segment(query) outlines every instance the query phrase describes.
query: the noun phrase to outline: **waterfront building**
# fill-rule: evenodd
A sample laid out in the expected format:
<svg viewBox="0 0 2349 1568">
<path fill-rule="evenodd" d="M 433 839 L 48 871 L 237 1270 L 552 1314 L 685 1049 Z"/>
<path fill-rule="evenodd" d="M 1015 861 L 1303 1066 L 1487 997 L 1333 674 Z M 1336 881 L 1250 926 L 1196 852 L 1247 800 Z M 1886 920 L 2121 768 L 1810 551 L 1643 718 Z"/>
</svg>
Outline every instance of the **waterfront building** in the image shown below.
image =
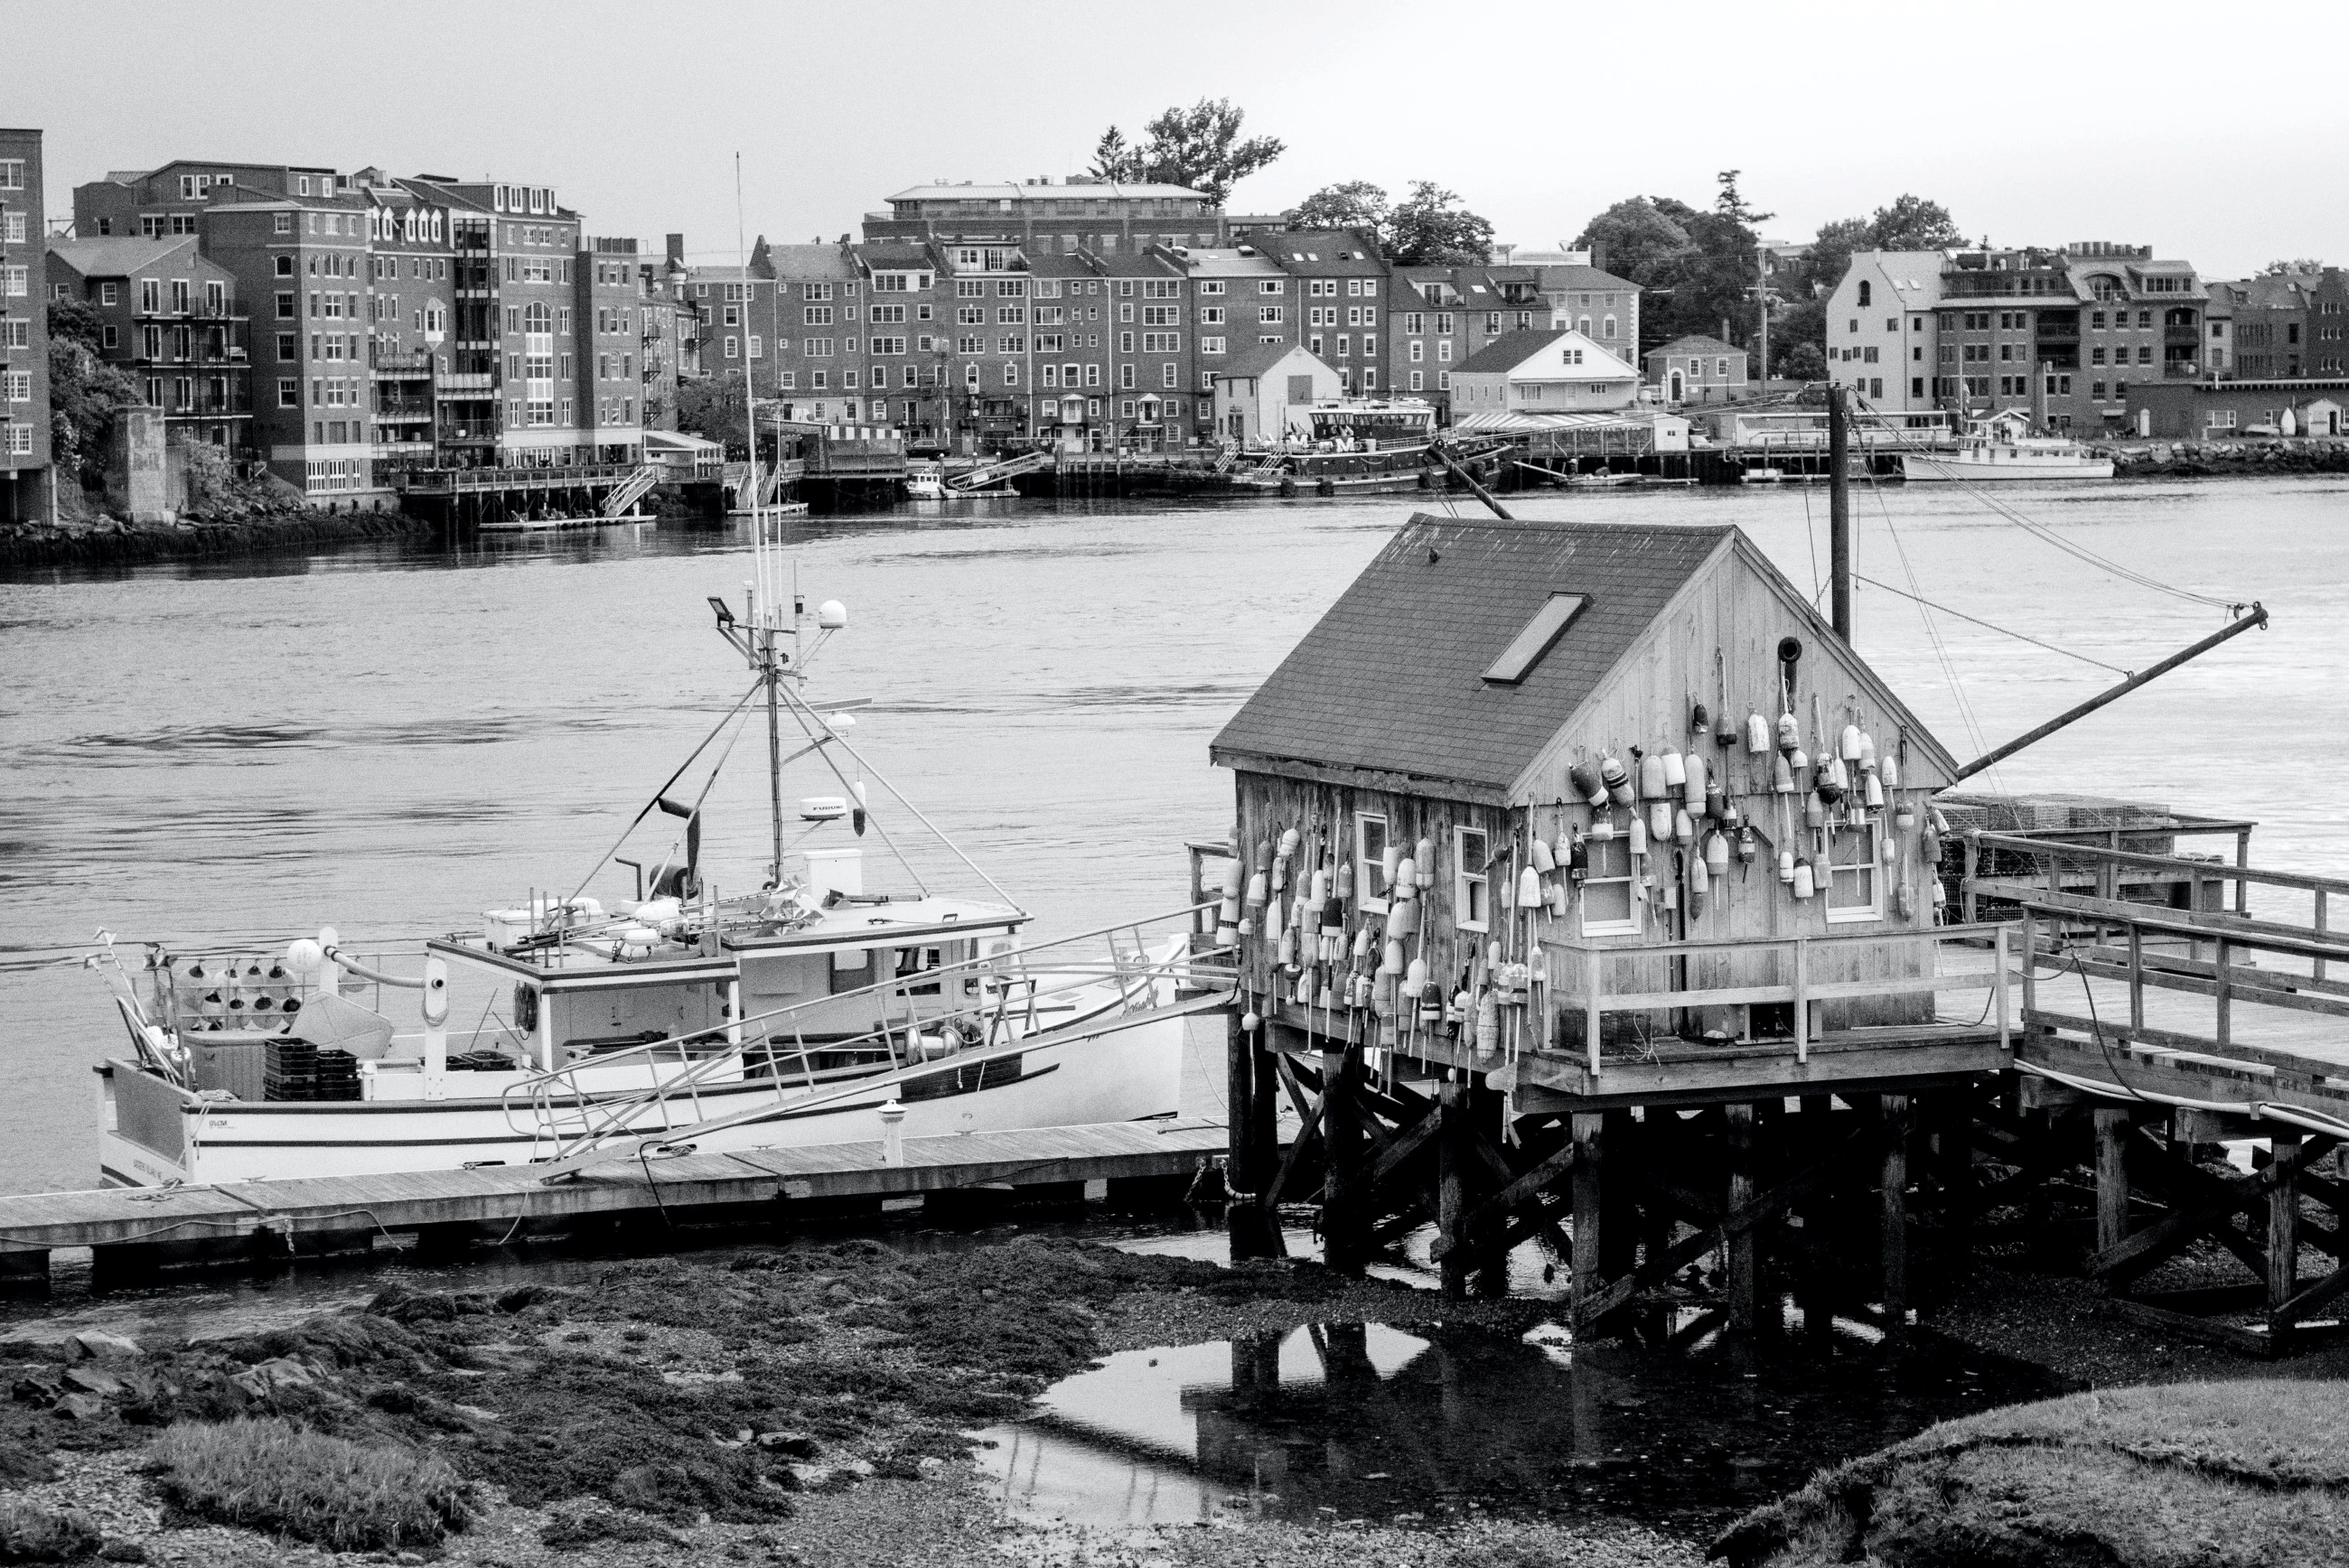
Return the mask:
<svg viewBox="0 0 2349 1568">
<path fill-rule="evenodd" d="M 2268 439 L 2290 436 L 2336 438 L 2349 435 L 2349 376 L 2333 375 L 2292 378 L 2240 377 L 2220 379 L 2162 379 L 2132 387 L 2126 428 L 2139 437 L 2195 441 L 2244 438 Z"/>
<path fill-rule="evenodd" d="M 1034 434 L 1067 451 L 1102 450 L 1112 438 L 1115 403 L 1114 371 L 1115 301 L 1111 284 L 1093 258 L 1055 253 L 1028 258 L 1033 297 L 1032 328 Z"/>
<path fill-rule="evenodd" d="M 1114 402 L 1113 422 L 1122 442 L 1131 449 L 1152 451 L 1183 447 L 1193 438 L 1195 403 L 1192 325 L 1185 273 L 1171 248 L 1155 244 L 1138 255 L 1080 253 L 1105 284 L 1114 311 L 1104 310 L 1103 339 Z"/>
<path fill-rule="evenodd" d="M 1747 351 L 1713 336 L 1695 335 L 1676 338 L 1644 356 L 1647 385 L 1658 389 L 1668 404 L 1713 403 L 1739 399 L 1748 394 L 1750 365 Z"/>
<path fill-rule="evenodd" d="M 33 129 L 0 129 L 0 524 L 53 521 L 57 506 L 52 459 L 50 389 L 46 303 L 48 298 L 44 231 L 43 132 Z"/>
<path fill-rule="evenodd" d="M 403 469 L 435 467 L 440 459 L 443 390 L 450 396 L 449 413 L 459 420 L 486 418 L 486 397 L 463 394 L 450 329 L 456 314 L 456 255 L 448 205 L 370 170 L 364 181 L 370 244 L 367 364 L 372 377 L 370 447 L 378 482 L 388 482 Z M 478 380 L 477 365 L 464 374 Z"/>
<path fill-rule="evenodd" d="M 1210 419 L 1216 438 L 1256 449 L 1309 438 L 1312 429 L 1304 411 L 1313 403 L 1333 400 L 1342 396 L 1342 379 L 1337 370 L 1299 345 L 1278 342 L 1250 346 L 1227 356 L 1207 374 L 1213 381 Z"/>
<path fill-rule="evenodd" d="M 1169 253 L 1189 280 L 1197 405 L 1193 427 L 1201 438 L 1213 438 L 1225 429 L 1216 377 L 1257 349 L 1296 344 L 1300 327 L 1289 274 L 1255 245 L 1244 244 L 1232 247 L 1179 248 Z"/>
<path fill-rule="evenodd" d="M 1857 252 L 1826 299 L 1826 379 L 1850 388 L 1868 408 L 1903 413 L 1943 407 L 1936 385 L 1942 374 L 1937 357 L 1937 310 L 1941 295 L 1945 254 L 1940 251 Z"/>
<path fill-rule="evenodd" d="M 576 389 L 589 459 L 600 463 L 634 463 L 642 454 L 641 387 L 637 361 L 641 347 L 637 318 L 639 308 L 637 242 L 634 238 L 597 237 L 587 240 L 574 273 L 579 350 Z"/>
<path fill-rule="evenodd" d="M 1454 371 L 1450 405 L 1454 423 L 1485 415 L 1553 414 L 1622 410 L 1639 400 L 1640 375 L 1634 367 L 1574 330 L 1523 329 L 1504 334 Z"/>
<path fill-rule="evenodd" d="M 1135 254 L 1154 245 L 1206 247 L 1224 244 L 1227 232 L 1223 215 L 1203 192 L 1172 184 L 1109 182 L 1073 178 L 1056 182 L 1050 179 L 988 184 L 936 182 L 902 191 L 887 198 L 889 211 L 864 216 L 863 238 L 950 243 L 964 241 L 1019 247 L 1032 255 L 1070 253 L 1081 250 L 1104 257 Z"/>
<path fill-rule="evenodd" d="M 73 233 L 79 238 L 131 237 L 152 239 L 201 233 L 201 215 L 218 204 L 281 199 L 326 198 L 352 192 L 355 179 L 326 167 L 179 160 L 148 170 L 116 170 L 74 190 Z"/>
<path fill-rule="evenodd" d="M 1372 396 L 1387 390 L 1386 357 L 1392 271 L 1381 253 L 1374 236 L 1363 230 L 1291 231 L 1260 236 L 1263 253 L 1292 278 L 1300 320 L 1295 340 L 1338 370 L 1346 396 Z"/>
<path fill-rule="evenodd" d="M 761 235 L 744 262 L 687 266 L 679 282 L 680 294 L 698 315 L 702 374 L 740 380 L 747 366 L 756 397 L 776 396 L 776 373 L 768 353 L 781 328 L 777 284 L 765 239 Z"/>
<path fill-rule="evenodd" d="M 50 241 L 47 249 L 48 298 L 86 303 L 98 315 L 101 358 L 128 371 L 141 388 L 145 402 L 162 411 L 166 439 L 198 439 L 242 456 L 248 447 L 252 413 L 247 315 L 233 273 L 202 254 L 195 234 L 156 238 L 67 238 Z"/>
<path fill-rule="evenodd" d="M 2315 357 L 2313 337 L 2316 273 L 2268 274 L 2214 286 L 2214 295 L 2222 289 L 2230 318 L 2234 353 L 2231 374 L 2250 379 L 2292 379 L 2310 373 Z"/>
<path fill-rule="evenodd" d="M 675 431 L 678 428 L 678 392 L 681 382 L 697 373 L 698 317 L 688 304 L 677 296 L 677 284 L 663 267 L 640 260 L 636 267 L 641 420 L 644 430 Z"/>
<path fill-rule="evenodd" d="M 869 280 L 855 253 L 844 243 L 762 245 L 760 267 L 745 284 L 740 302 L 721 298 L 713 306 L 710 329 L 717 351 L 713 373 L 739 378 L 744 361 L 727 351 L 736 328 L 727 325 L 728 307 L 739 302 L 746 313 L 735 322 L 748 339 L 758 338 L 761 355 L 748 362 L 761 397 L 775 398 L 781 417 L 794 421 L 857 423 L 865 420 L 866 385 L 885 389 L 898 380 L 893 360 L 912 351 L 911 322 L 928 323 L 932 303 L 927 261 L 913 273 L 921 283 L 920 300 L 881 314 L 895 316 L 900 308 L 910 331 L 866 334 L 865 299 Z M 717 268 L 706 281 L 698 271 L 694 280 L 723 285 L 744 282 L 736 270 Z M 771 297 L 771 319 L 761 313 L 761 301 Z"/>
</svg>

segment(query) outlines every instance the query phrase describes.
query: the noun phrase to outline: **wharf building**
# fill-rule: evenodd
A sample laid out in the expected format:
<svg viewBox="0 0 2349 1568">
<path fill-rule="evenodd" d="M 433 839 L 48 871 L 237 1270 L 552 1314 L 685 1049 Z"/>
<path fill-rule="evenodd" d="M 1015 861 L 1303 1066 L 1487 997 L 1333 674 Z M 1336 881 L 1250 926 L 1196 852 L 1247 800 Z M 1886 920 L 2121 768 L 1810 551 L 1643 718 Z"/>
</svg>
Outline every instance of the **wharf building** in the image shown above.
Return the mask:
<svg viewBox="0 0 2349 1568">
<path fill-rule="evenodd" d="M 208 295 L 194 294 L 187 360 L 178 359 L 178 323 L 164 321 L 163 358 L 141 365 L 147 322 L 122 345 L 126 364 L 161 385 L 163 407 L 173 416 L 182 377 L 190 383 L 189 438 L 211 439 L 320 502 L 385 507 L 413 471 L 632 463 L 640 453 L 645 390 L 638 321 L 647 284 L 632 252 L 592 249 L 583 217 L 544 186 L 302 166 L 178 161 L 147 171 L 119 171 L 75 190 L 72 248 L 99 240 L 193 241 L 183 276 L 192 290 L 217 270 L 224 301 L 242 304 L 215 324 L 200 314 Z M 166 273 L 143 265 L 135 281 L 158 278 L 167 291 L 183 275 L 177 263 Z M 105 279 L 76 271 L 77 287 L 103 289 Z M 207 363 L 218 325 L 226 358 Z M 224 405 L 206 407 L 216 383 L 224 383 Z"/>
<path fill-rule="evenodd" d="M 231 271 L 202 254 L 194 234 L 56 240 L 47 246 L 48 298 L 85 303 L 98 316 L 100 357 L 130 372 L 147 404 L 162 410 L 167 438 L 195 439 L 231 450 L 246 447 L 253 411 L 246 310 Z"/>
<path fill-rule="evenodd" d="M 1828 300 L 1828 378 L 1851 387 L 1866 407 L 1890 413 L 1944 408 L 1974 416 L 2016 409 L 2053 430 L 2093 434 L 2128 427 L 2132 386 L 2204 377 L 2207 293 L 2191 263 L 2156 258 L 2149 248 L 2096 242 L 2064 248 L 1858 253 Z"/>
<path fill-rule="evenodd" d="M 55 517 L 48 343 L 45 306 L 48 294 L 43 227 L 44 196 L 42 131 L 29 129 L 0 129 L 0 524 L 47 521 Z"/>
</svg>

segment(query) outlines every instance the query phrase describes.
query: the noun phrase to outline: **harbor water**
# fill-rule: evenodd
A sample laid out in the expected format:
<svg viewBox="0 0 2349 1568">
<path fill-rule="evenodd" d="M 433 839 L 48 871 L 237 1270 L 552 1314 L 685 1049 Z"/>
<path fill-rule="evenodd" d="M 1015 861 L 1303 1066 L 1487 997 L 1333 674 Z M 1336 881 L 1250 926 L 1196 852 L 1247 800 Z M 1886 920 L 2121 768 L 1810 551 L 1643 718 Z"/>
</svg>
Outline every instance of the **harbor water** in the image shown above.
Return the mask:
<svg viewBox="0 0 2349 1568">
<path fill-rule="evenodd" d="M 461 927 L 536 889 L 571 888 L 750 679 L 709 626 L 709 595 L 740 596 L 749 550 L 740 530 L 641 527 L 589 536 L 352 546 L 305 554 L 18 578 L 0 587 L 0 1191 L 94 1185 L 94 1064 L 125 1047 L 102 981 L 71 961 L 94 935 L 268 951 L 331 923 L 356 946 Z M 1206 762 L 1209 738 L 1418 502 L 1397 499 L 1213 506 L 957 502 L 795 525 L 794 568 L 806 599 L 845 602 L 852 620 L 815 660 L 812 696 L 873 699 L 850 735 L 875 778 L 900 788 L 1036 916 L 1040 937 L 1174 910 L 1185 898 L 1184 841 L 1225 835 L 1231 781 Z M 2349 775 L 2349 487 L 2313 480 L 2017 488 L 2000 505 L 2129 571 L 2227 602 L 2264 601 L 2273 627 L 2243 636 L 2005 764 L 1982 784 L 2122 796 L 2258 822 L 2260 862 L 2342 871 L 2339 781 Z M 2168 595 L 2052 544 L 1953 486 L 1855 496 L 1857 572 L 1961 614 L 1936 613 L 1865 581 L 1857 597 L 1857 645 L 1954 754 L 1970 757 L 2224 624 L 2223 609 Z M 1513 503 L 1532 518 L 1741 525 L 1804 592 L 1819 587 L 1827 554 L 1823 492 L 1780 489 L 1529 495 Z M 703 859 L 721 893 L 750 885 L 768 833 L 761 761 L 745 746 L 710 798 Z M 982 892 L 940 851 L 915 855 L 923 874 Z M 838 793 L 837 782 L 809 773 L 792 794 Z M 629 893 L 617 871 L 594 891 Z"/>
</svg>

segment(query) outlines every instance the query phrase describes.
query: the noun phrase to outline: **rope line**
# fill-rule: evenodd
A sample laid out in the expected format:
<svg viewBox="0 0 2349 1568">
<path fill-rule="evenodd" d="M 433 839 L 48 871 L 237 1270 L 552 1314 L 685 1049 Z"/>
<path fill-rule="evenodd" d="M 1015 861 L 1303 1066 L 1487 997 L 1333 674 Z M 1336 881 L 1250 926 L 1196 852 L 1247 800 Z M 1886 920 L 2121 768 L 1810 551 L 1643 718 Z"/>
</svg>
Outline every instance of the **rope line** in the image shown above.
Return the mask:
<svg viewBox="0 0 2349 1568">
<path fill-rule="evenodd" d="M 1996 624 L 1864 575 L 1854 573 L 1857 580 L 1941 613 L 2125 677 L 2135 673 L 2060 646 Z"/>
</svg>

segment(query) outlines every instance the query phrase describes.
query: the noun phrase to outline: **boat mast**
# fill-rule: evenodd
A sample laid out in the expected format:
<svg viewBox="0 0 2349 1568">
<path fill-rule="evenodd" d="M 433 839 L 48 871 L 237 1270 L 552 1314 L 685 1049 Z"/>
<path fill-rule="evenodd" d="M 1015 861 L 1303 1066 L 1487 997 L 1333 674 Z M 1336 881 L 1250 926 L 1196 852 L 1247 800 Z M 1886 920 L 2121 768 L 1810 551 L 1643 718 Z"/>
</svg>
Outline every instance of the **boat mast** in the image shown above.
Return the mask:
<svg viewBox="0 0 2349 1568">
<path fill-rule="evenodd" d="M 779 625 L 771 558 L 759 482 L 756 419 L 749 328 L 755 324 L 753 286 L 748 271 L 740 152 L 735 154 L 738 229 L 739 295 L 743 311 L 744 347 L 742 361 L 748 460 L 746 479 L 752 523 L 756 602 L 750 634 L 765 690 L 769 735 L 771 850 L 769 886 L 780 886 L 782 881 L 783 830 L 779 688 L 781 673 L 776 645 Z"/>
<path fill-rule="evenodd" d="M 1831 551 L 1831 623 L 1834 630 L 1848 647 L 1852 642 L 1852 568 L 1849 508 L 1847 407 L 1846 387 L 1831 381 L 1826 388 L 1827 406 Z"/>
</svg>

